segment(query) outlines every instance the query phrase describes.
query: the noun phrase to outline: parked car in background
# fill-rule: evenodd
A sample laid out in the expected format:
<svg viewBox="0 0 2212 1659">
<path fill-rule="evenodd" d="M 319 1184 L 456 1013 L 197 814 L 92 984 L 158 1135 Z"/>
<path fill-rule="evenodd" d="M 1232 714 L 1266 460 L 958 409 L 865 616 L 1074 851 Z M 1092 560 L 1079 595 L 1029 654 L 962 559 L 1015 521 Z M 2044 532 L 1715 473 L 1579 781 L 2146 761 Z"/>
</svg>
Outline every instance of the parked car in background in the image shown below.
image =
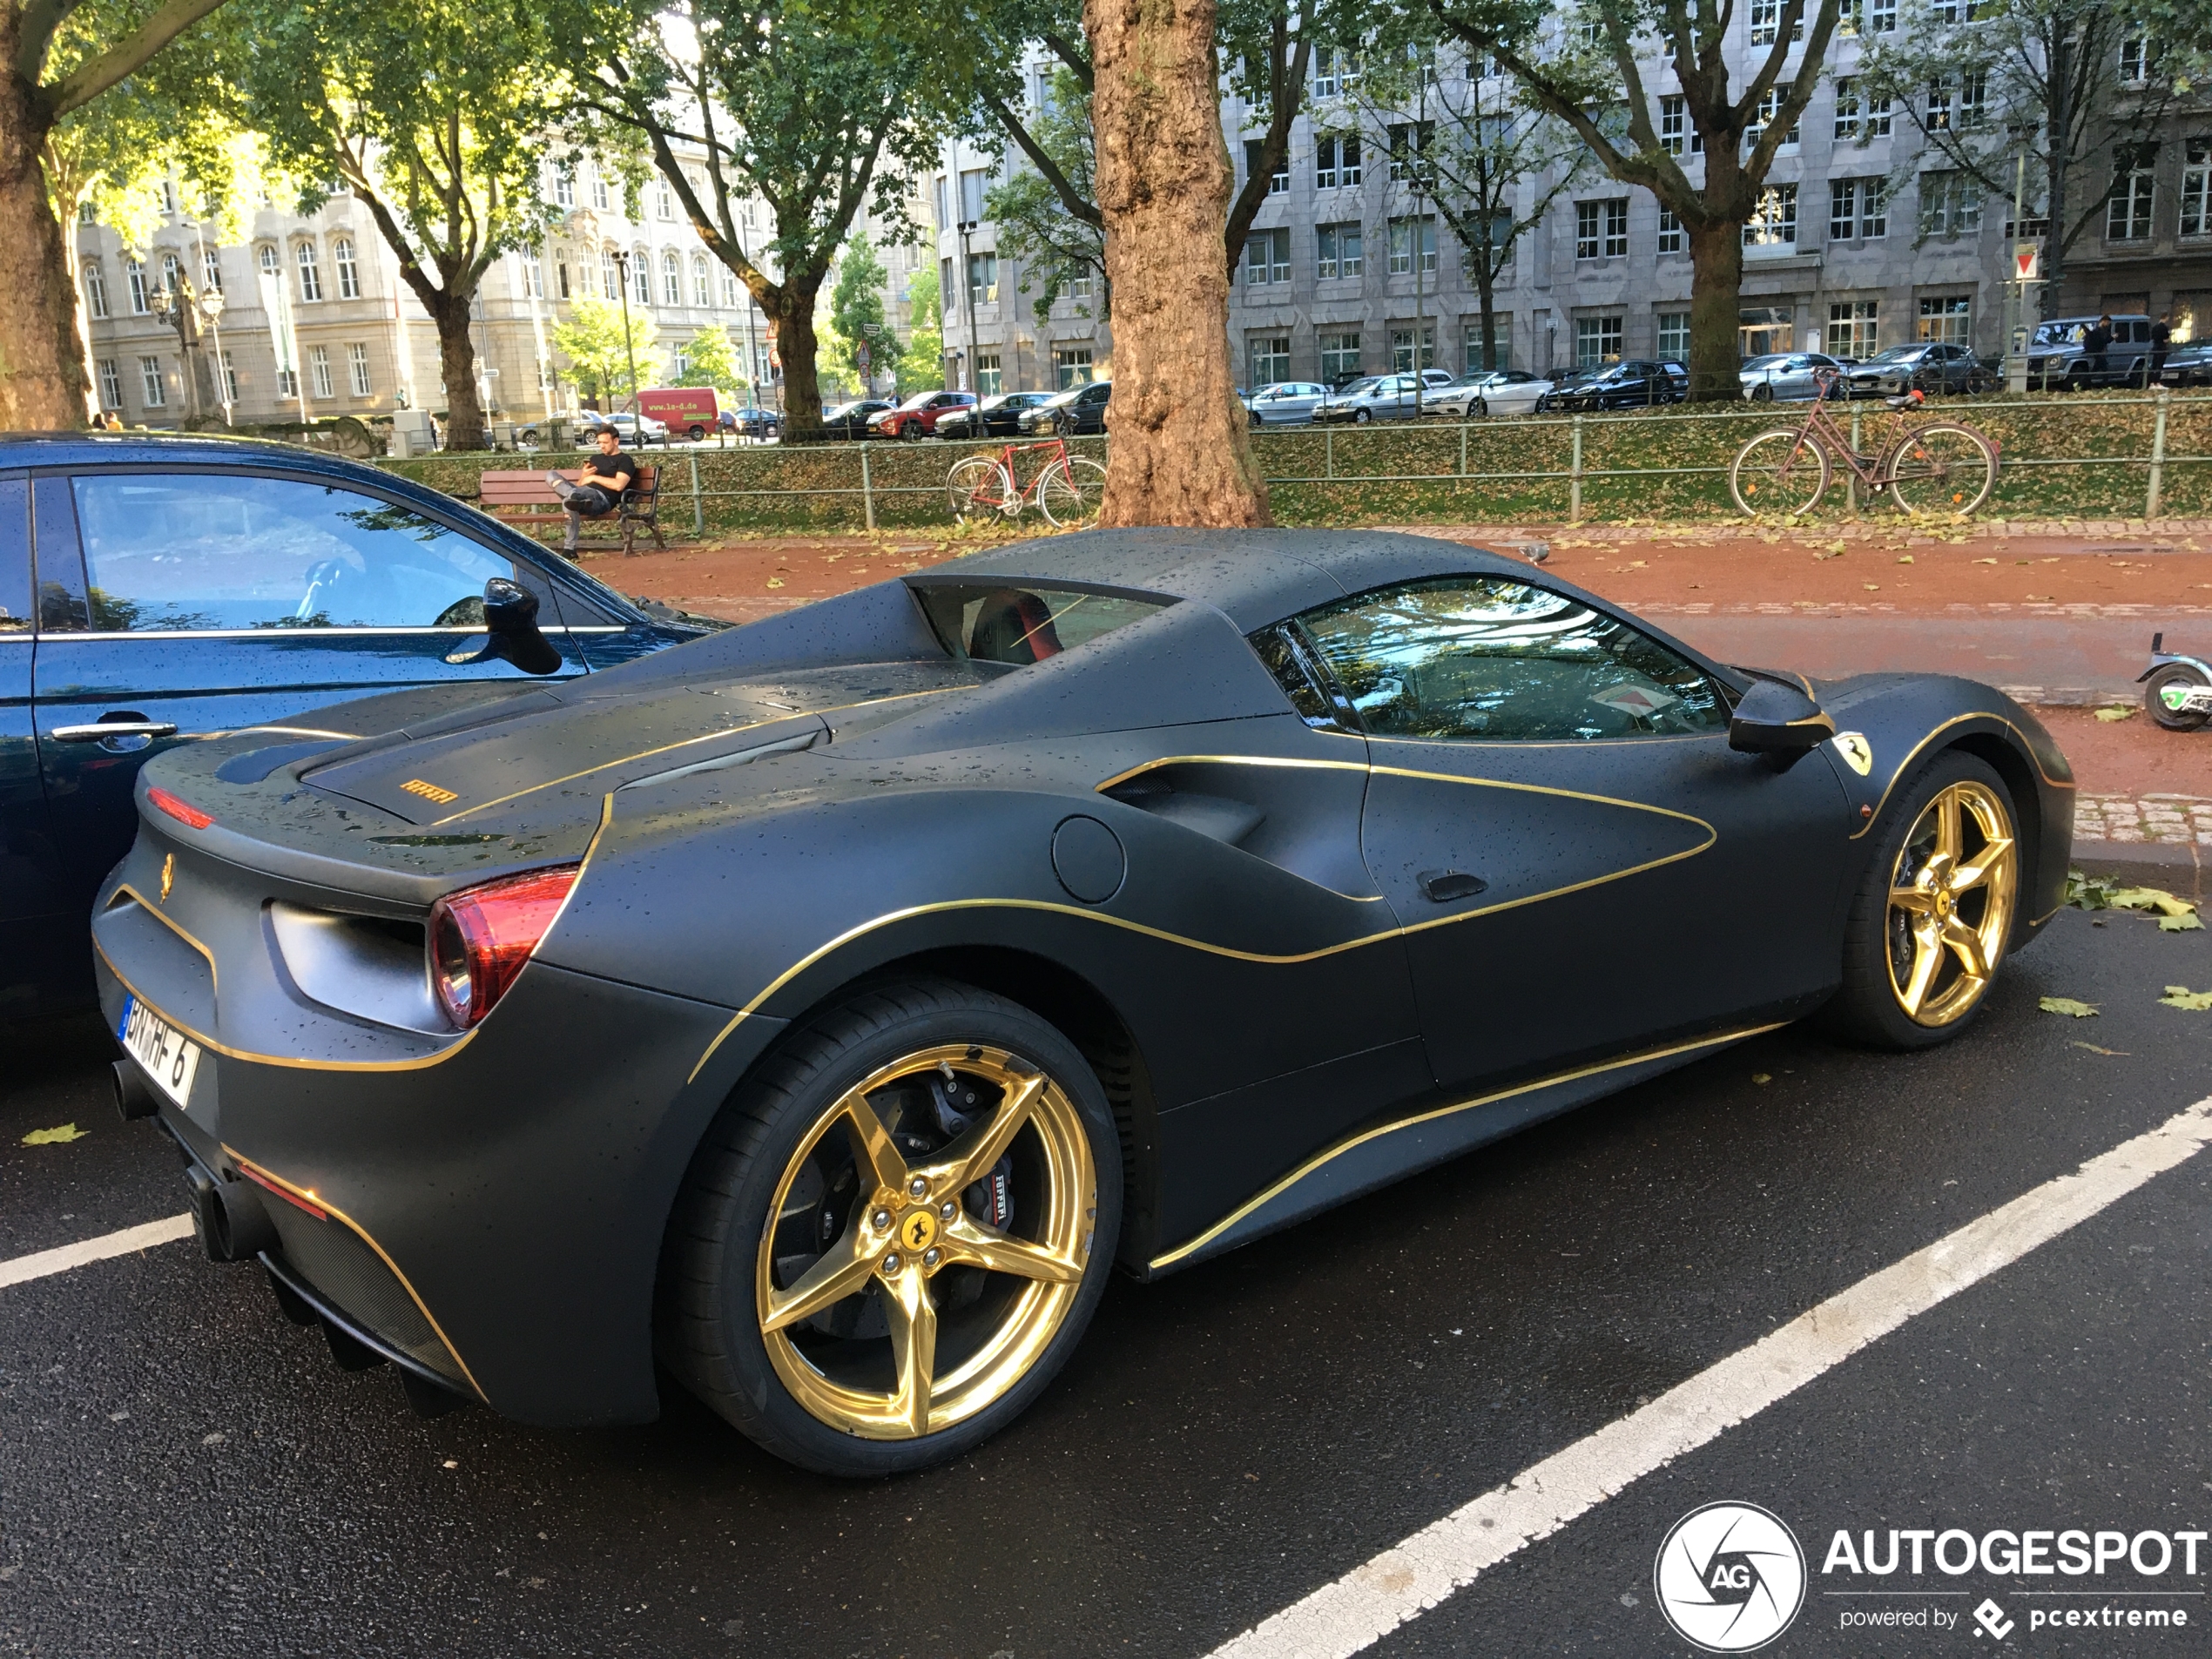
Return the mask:
<svg viewBox="0 0 2212 1659">
<path fill-rule="evenodd" d="M 1548 382 L 1541 382 L 1526 371 L 1496 370 L 1469 374 L 1430 395 L 1426 402 L 1435 414 L 1460 418 L 1474 418 L 1495 413 L 1527 413 Z"/>
<path fill-rule="evenodd" d="M 2160 374 L 2161 383 L 2172 386 L 2192 386 L 2212 385 L 2212 340 L 2187 341 L 2173 347 Z"/>
<path fill-rule="evenodd" d="M 868 431 L 869 436 L 912 440 L 931 435 L 934 431 L 937 421 L 950 410 L 969 407 L 977 401 L 974 393 L 939 389 L 918 392 L 896 406 L 870 418 Z"/>
<path fill-rule="evenodd" d="M 1842 375 L 1846 367 L 1839 361 L 1822 354 L 1800 352 L 1762 354 L 1747 360 L 1738 373 L 1744 396 L 1753 401 L 1809 401 L 1815 397 L 1819 390 L 1815 371 L 1831 371 Z"/>
<path fill-rule="evenodd" d="M 822 422 L 824 436 L 829 441 L 853 441 L 871 435 L 869 424 L 875 417 L 894 408 L 888 400 L 864 399 L 844 403 L 825 411 Z"/>
<path fill-rule="evenodd" d="M 1665 364 L 1656 361 L 1626 360 L 1614 363 L 1590 367 L 1560 380 L 1538 402 L 1538 409 L 1579 412 L 1671 404 L 1682 401 L 1686 394 Z"/>
<path fill-rule="evenodd" d="M 935 427 L 938 435 L 951 440 L 992 436 L 1013 436 L 1020 433 L 1020 415 L 1049 401 L 1053 395 L 1039 391 L 1003 393 L 987 398 L 971 408 L 948 410 L 941 415 Z"/>
<path fill-rule="evenodd" d="M 2094 387 L 2138 386 L 2145 384 L 2150 347 L 2151 318 L 2142 314 L 2125 314 L 2111 317 L 2112 339 L 2101 364 L 2087 348 L 2087 336 L 2100 319 L 2093 316 L 2048 320 L 2038 325 L 2028 347 L 2028 386 L 2034 390 L 2080 390 Z"/>
<path fill-rule="evenodd" d="M 1310 423 L 1319 403 L 1330 395 L 1327 388 L 1317 381 L 1284 381 L 1264 385 L 1244 399 L 1252 427 Z"/>
<path fill-rule="evenodd" d="M 0 440 L 0 820 L 8 833 L 0 887 L 0 1004 L 16 1017 L 91 999 L 88 929 L 94 892 L 135 834 L 137 772 L 148 758 L 224 732 L 264 733 L 247 761 L 263 771 L 360 736 L 613 666 L 723 626 L 625 599 L 519 531 L 442 494 L 375 468 L 285 443 L 105 435 Z M 485 651 L 487 583 L 498 581 L 535 607 L 535 631 L 550 649 L 536 673 Z M 391 719 L 365 725 L 322 715 L 327 705 L 383 694 L 356 709 L 393 711 Z"/>
<path fill-rule="evenodd" d="M 627 411 L 606 412 L 587 409 L 582 411 L 579 418 L 583 435 L 588 440 L 602 426 L 610 426 L 616 430 L 626 448 L 656 442 L 666 445 L 669 440 L 669 428 L 665 423 L 650 415 L 637 415 Z"/>
<path fill-rule="evenodd" d="M 685 435 L 696 443 L 718 428 L 719 408 L 715 389 L 709 388 L 645 388 L 637 394 L 637 402 L 642 414 L 661 422 L 667 430 Z"/>
<path fill-rule="evenodd" d="M 1416 415 L 1415 381 L 1410 373 L 1362 378 L 1318 404 L 1312 417 L 1315 421 L 1363 424 L 1379 420 L 1411 419 Z M 1443 370 L 1423 370 L 1424 387 L 1419 413 L 1428 414 L 1428 399 L 1453 384 L 1453 377 Z"/>
<path fill-rule="evenodd" d="M 2000 382 L 1986 364 L 1966 347 L 1946 342 L 1921 341 L 1887 348 L 1850 371 L 1841 389 L 1848 396 L 1897 395 L 1916 388 L 1928 394 L 1979 392 L 1994 389 Z"/>
<path fill-rule="evenodd" d="M 1097 381 L 1070 388 L 1019 415 L 1019 429 L 1023 435 L 1041 435 L 1055 433 L 1063 436 L 1103 433 L 1112 388 L 1110 381 Z"/>
<path fill-rule="evenodd" d="M 722 429 L 739 435 L 766 438 L 778 435 L 781 427 L 781 416 L 776 410 L 749 406 L 733 409 L 725 408 L 719 413 Z"/>
</svg>

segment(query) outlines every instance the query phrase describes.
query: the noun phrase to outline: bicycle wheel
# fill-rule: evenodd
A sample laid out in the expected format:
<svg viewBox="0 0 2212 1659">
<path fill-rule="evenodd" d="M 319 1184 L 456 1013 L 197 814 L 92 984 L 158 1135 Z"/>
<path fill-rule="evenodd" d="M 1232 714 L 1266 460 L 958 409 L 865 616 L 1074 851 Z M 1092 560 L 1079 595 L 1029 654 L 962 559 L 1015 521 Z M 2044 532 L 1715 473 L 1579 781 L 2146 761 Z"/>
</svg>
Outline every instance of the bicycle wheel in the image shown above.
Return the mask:
<svg viewBox="0 0 2212 1659">
<path fill-rule="evenodd" d="M 1098 513 L 1105 482 L 1105 469 L 1096 462 L 1079 456 L 1069 456 L 1052 463 L 1040 477 L 1036 485 L 1041 508 L 1049 522 L 1060 527 L 1088 522 Z"/>
<path fill-rule="evenodd" d="M 994 457 L 973 455 L 955 462 L 947 475 L 948 504 L 955 520 L 982 519 L 1012 510 L 1018 513 L 1020 507 L 1005 469 Z"/>
<path fill-rule="evenodd" d="M 1911 515 L 1966 516 L 1982 505 L 1993 489 L 1999 467 L 1996 448 L 1981 433 L 1965 424 L 1943 422 L 1921 427 L 1904 434 L 1884 456 L 1880 475 L 1901 509 Z"/>
<path fill-rule="evenodd" d="M 1831 480 L 1831 464 L 1824 448 L 1801 428 L 1775 429 L 1755 435 L 1739 452 L 1730 471 L 1730 489 L 1738 508 L 1748 516 L 1796 516 L 1811 512 Z"/>
</svg>

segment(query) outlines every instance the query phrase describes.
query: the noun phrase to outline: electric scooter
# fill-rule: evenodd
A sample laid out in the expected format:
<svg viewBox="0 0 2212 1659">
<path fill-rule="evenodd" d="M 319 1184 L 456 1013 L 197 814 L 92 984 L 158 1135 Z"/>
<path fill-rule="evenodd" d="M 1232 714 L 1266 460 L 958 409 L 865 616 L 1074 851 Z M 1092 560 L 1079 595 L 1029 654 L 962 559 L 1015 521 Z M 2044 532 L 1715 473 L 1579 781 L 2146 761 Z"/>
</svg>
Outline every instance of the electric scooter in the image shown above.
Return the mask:
<svg viewBox="0 0 2212 1659">
<path fill-rule="evenodd" d="M 2202 727 L 2212 716 L 2212 664 L 2198 658 L 2162 651 L 2162 632 L 2153 637 L 2150 664 L 2138 678 L 2138 683 L 2146 685 L 2145 705 L 2156 724 L 2169 731 L 2190 731 Z"/>
</svg>

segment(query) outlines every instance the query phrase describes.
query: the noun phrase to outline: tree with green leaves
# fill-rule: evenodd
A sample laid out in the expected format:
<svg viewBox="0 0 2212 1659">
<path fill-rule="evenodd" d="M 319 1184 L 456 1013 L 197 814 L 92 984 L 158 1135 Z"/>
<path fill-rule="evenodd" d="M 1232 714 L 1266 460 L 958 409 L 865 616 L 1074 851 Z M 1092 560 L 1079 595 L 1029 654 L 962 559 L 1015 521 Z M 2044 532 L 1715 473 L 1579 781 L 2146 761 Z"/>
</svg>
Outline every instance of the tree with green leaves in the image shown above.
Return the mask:
<svg viewBox="0 0 2212 1659">
<path fill-rule="evenodd" d="M 1739 17 L 1731 0 L 1585 0 L 1563 12 L 1544 0 L 1426 0 L 1440 29 L 1513 77 L 1529 105 L 1571 127 L 1611 177 L 1650 191 L 1683 225 L 1693 266 L 1689 371 L 1692 400 L 1732 401 L 1740 397 L 1738 330 L 1745 231 L 1772 201 L 1767 179 L 1779 147 L 1795 129 L 1822 76 L 1840 0 L 1781 0 L 1770 23 L 1754 31 L 1750 75 L 1739 90 L 1732 85 L 1729 49 Z M 1687 118 L 1702 140 L 1702 180 L 1695 180 L 1659 135 L 1642 56 L 1656 38 L 1680 88 Z"/>
<path fill-rule="evenodd" d="M 738 362 L 737 349 L 722 324 L 715 323 L 698 330 L 682 346 L 683 370 L 676 383 L 686 387 L 707 387 L 731 395 L 749 385 Z"/>
<path fill-rule="evenodd" d="M 1092 278 L 1100 284 L 1096 316 L 1110 315 L 1110 293 L 1103 286 L 1105 262 L 1103 231 L 1095 212 L 1087 218 L 1069 210 L 1067 196 L 1037 169 L 1024 166 L 986 192 L 984 211 L 995 227 L 998 253 L 1020 263 L 1022 292 L 1031 296 L 1035 316 L 1042 327 L 1054 305 L 1077 279 Z M 1080 199 L 1088 202 L 1096 197 L 1096 158 L 1091 125 L 1091 98 L 1087 85 L 1062 64 L 1048 76 L 1044 105 L 1028 118 L 1027 129 L 1054 165 L 1056 177 Z"/>
<path fill-rule="evenodd" d="M 894 162 L 918 171 L 934 159 L 942 114 L 923 97 L 926 57 L 906 34 L 904 9 L 894 0 L 844 0 L 833 17 L 794 0 L 634 0 L 629 4 L 567 0 L 554 8 L 563 30 L 603 71 L 583 86 L 583 109 L 594 120 L 637 135 L 710 252 L 745 284 L 773 327 L 784 374 L 786 428 L 800 432 L 820 425 L 815 311 L 835 256 L 864 206 L 879 219 L 899 212 L 900 188 Z M 750 198 L 766 203 L 772 233 L 758 237 L 741 223 L 740 206 Z"/>
<path fill-rule="evenodd" d="M 944 348 L 941 312 L 940 283 L 936 271 L 922 268 L 910 277 L 909 296 L 910 340 L 896 364 L 895 393 L 901 399 L 914 391 L 941 387 L 944 382 Z"/>
<path fill-rule="evenodd" d="M 568 361 L 570 376 L 590 395 L 610 408 L 617 396 L 628 396 L 631 389 L 631 364 L 634 354 L 637 386 L 657 383 L 661 361 L 651 309 L 638 307 L 625 314 L 620 300 L 577 299 L 571 303 L 569 320 L 555 322 L 550 336 L 553 345 Z"/>
<path fill-rule="evenodd" d="M 867 233 L 854 232 L 836 260 L 831 302 L 832 324 L 837 343 L 834 361 L 860 378 L 864 393 L 870 374 L 860 370 L 857 347 L 864 339 L 869 343 L 871 373 L 883 372 L 881 355 L 890 342 L 881 329 L 885 317 L 883 293 L 889 276 Z"/>
<path fill-rule="evenodd" d="M 1973 198 L 2009 205 L 2021 179 L 2018 158 L 2026 152 L 2027 217 L 2047 222 L 2042 272 L 2047 294 L 2060 293 L 2069 252 L 2107 213 L 2108 198 L 2131 188 L 2131 175 L 2180 99 L 2203 84 L 2212 38 L 2212 8 L 2201 0 L 2161 0 L 2122 6 L 2099 0 L 1982 0 L 1980 4 L 1931 5 L 1905 13 L 1897 30 L 1871 37 L 1858 71 L 1865 95 L 1899 111 L 1922 142 L 1898 152 L 1922 174 L 1920 235 L 1956 233 L 1959 207 Z M 1933 162 L 1952 175 L 1936 187 L 1925 182 Z"/>
<path fill-rule="evenodd" d="M 505 253 L 537 246 L 551 218 L 540 184 L 551 132 L 565 101 L 564 47 L 549 34 L 539 11 L 516 0 L 421 0 L 402 10 L 381 0 L 234 0 L 244 10 L 233 73 L 247 92 L 250 121 L 267 138 L 276 158 L 309 185 L 309 195 L 347 193 L 361 203 L 397 260 L 401 278 L 435 324 L 448 406 L 448 444 L 457 450 L 484 447 L 484 416 L 469 323 L 482 278 Z"/>
<path fill-rule="evenodd" d="M 50 142 L 64 120 L 151 65 L 185 32 L 223 5 L 226 0 L 156 0 L 95 5 L 72 24 L 78 6 L 65 0 L 0 0 L 0 50 L 11 71 L 0 84 L 0 220 L 12 228 L 0 241 L 0 288 L 10 294 L 12 322 L 0 357 L 0 428 L 28 429 L 80 427 L 89 417 L 87 379 L 73 264 L 44 172 Z"/>
</svg>

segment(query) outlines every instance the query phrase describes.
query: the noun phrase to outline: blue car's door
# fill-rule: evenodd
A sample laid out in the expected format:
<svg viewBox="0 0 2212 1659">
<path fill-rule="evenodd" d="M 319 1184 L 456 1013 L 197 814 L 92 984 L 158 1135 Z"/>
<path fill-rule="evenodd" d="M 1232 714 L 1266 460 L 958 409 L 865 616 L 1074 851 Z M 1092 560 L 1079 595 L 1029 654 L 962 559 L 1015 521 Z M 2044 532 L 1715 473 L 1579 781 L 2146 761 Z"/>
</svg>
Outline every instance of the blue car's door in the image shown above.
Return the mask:
<svg viewBox="0 0 2212 1659">
<path fill-rule="evenodd" d="M 39 768 L 31 704 L 34 648 L 32 583 L 30 553 L 28 480 L 21 475 L 0 478 L 0 1018 L 33 1008 L 54 994 L 57 961 L 68 953 L 68 941 L 84 934 L 84 917 L 63 884 Z"/>
<path fill-rule="evenodd" d="M 309 738 L 330 730 L 314 711 L 354 698 L 442 680 L 512 681 L 531 678 L 502 659 L 467 665 L 446 660 L 481 627 L 482 585 L 493 575 L 520 581 L 541 598 L 540 626 L 564 655 L 561 677 L 585 671 L 584 655 L 565 629 L 560 592 L 542 570 L 491 537 L 480 539 L 394 497 L 300 474 L 195 466 L 188 469 L 112 469 L 37 476 L 31 489 L 39 607 L 33 686 L 39 767 L 78 926 L 98 881 L 127 849 L 135 832 L 132 786 L 143 762 L 165 745 L 240 727 L 275 725 Z"/>
</svg>

